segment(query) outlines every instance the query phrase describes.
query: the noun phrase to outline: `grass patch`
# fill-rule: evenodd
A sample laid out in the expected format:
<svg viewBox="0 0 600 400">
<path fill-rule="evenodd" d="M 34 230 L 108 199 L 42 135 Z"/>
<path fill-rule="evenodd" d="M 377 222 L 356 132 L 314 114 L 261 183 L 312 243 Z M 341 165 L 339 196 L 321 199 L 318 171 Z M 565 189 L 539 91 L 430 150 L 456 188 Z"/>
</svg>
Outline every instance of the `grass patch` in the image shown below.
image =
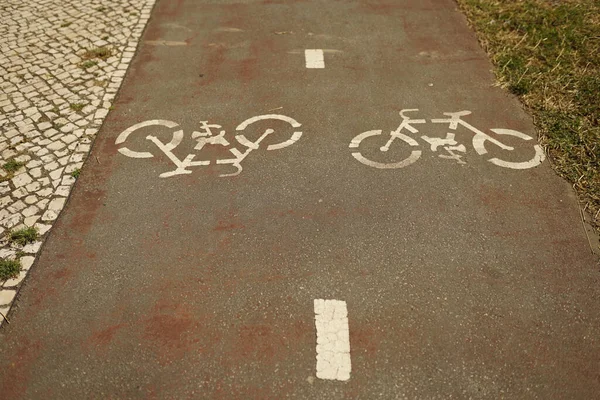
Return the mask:
<svg viewBox="0 0 600 400">
<path fill-rule="evenodd" d="M 85 52 L 82 57 L 84 60 L 95 59 L 107 60 L 112 54 L 112 50 L 105 46 L 103 47 L 99 47 L 94 49 L 90 49 Z"/>
<path fill-rule="evenodd" d="M 75 170 L 71 172 L 71 176 L 75 178 L 78 178 L 79 177 L 81 172 L 80 169 L 75 169 Z"/>
<path fill-rule="evenodd" d="M 98 62 L 93 60 L 87 60 L 80 64 L 80 66 L 81 68 L 86 69 L 90 68 L 98 64 Z"/>
<path fill-rule="evenodd" d="M 78 112 L 82 110 L 85 106 L 85 104 L 81 103 L 70 103 L 70 107 L 73 111 L 77 111 Z"/>
<path fill-rule="evenodd" d="M 596 0 L 575 0 L 563 1 L 537 0 L 457 0 L 477 33 L 480 41 L 494 62 L 497 79 L 501 85 L 520 98 L 532 115 L 540 136 L 540 141 L 550 156 L 553 166 L 558 173 L 572 183 L 587 211 L 591 212 L 596 228 L 600 226 L 600 2 Z"/>
<path fill-rule="evenodd" d="M 34 227 L 29 227 L 21 229 L 14 231 L 10 231 L 8 234 L 8 239 L 9 243 L 23 246 L 29 243 L 35 242 L 38 238 L 38 230 Z"/>
<path fill-rule="evenodd" d="M 2 259 L 0 262 L 0 282 L 9 279 L 16 278 L 19 274 L 22 268 L 20 261 L 14 260 Z"/>
<path fill-rule="evenodd" d="M 2 167 L 7 173 L 12 174 L 18 170 L 20 168 L 25 165 L 25 163 L 17 161 L 14 159 L 9 159 Z"/>
</svg>

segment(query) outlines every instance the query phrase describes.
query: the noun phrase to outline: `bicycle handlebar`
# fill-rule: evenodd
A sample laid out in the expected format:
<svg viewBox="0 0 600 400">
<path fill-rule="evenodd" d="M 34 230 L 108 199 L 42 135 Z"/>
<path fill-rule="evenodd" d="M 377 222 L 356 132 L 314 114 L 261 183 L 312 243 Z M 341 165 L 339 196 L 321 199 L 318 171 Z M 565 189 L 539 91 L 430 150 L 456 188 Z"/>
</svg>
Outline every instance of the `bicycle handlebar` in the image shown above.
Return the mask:
<svg viewBox="0 0 600 400">
<path fill-rule="evenodd" d="M 465 111 L 451 112 L 443 113 L 443 114 L 452 118 L 453 119 L 460 119 L 460 117 L 465 116 L 472 114 L 472 112 L 467 110 L 463 110 Z"/>
</svg>

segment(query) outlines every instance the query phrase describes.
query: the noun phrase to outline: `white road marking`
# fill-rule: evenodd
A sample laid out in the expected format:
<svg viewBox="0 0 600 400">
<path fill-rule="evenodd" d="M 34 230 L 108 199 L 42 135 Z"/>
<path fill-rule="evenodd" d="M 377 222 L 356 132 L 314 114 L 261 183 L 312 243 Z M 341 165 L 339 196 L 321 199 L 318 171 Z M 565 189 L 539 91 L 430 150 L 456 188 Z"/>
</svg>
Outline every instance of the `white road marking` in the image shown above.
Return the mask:
<svg viewBox="0 0 600 400">
<path fill-rule="evenodd" d="M 390 169 L 403 168 L 416 162 L 420 158 L 422 153 L 421 150 L 413 150 L 409 156 L 405 159 L 395 163 L 381 163 L 369 160 L 359 152 L 353 152 L 352 155 L 358 161 L 368 166 L 380 169 Z M 395 139 L 399 139 L 407 143 L 412 147 L 417 147 L 419 144 L 412 138 L 397 131 L 392 132 L 391 138 L 386 146 L 381 147 L 379 150 L 386 151 L 391 141 Z M 356 136 L 351 142 L 349 146 L 351 148 L 358 148 L 362 140 L 374 136 L 382 135 L 382 130 L 374 130 L 370 131 L 364 132 Z"/>
<path fill-rule="evenodd" d="M 260 115 L 246 120 L 236 127 L 236 131 L 241 131 L 251 124 L 258 121 L 271 119 L 280 120 L 289 123 L 293 128 L 298 128 L 302 125 L 292 118 L 278 114 L 269 114 L 265 115 Z M 302 131 L 295 131 L 290 139 L 284 142 L 276 144 L 272 144 L 267 147 L 267 150 L 276 150 L 284 148 L 294 143 L 300 139 L 302 135 Z M 254 143 L 247 139 L 243 134 L 236 135 L 236 140 L 241 144 L 249 148 L 253 148 Z"/>
<path fill-rule="evenodd" d="M 116 145 L 124 143 L 131 133 L 139 129 L 150 126 L 162 126 L 173 129 L 180 126 L 178 124 L 172 121 L 164 120 L 149 120 L 134 125 L 119 134 L 115 142 Z M 139 152 L 130 150 L 126 146 L 118 149 L 120 153 L 128 157 L 135 158 L 150 158 L 154 157 L 152 153 L 148 152 Z M 172 139 L 165 147 L 168 151 L 172 150 L 180 144 L 184 137 L 183 130 L 177 130 L 173 135 Z"/>
<path fill-rule="evenodd" d="M 336 54 L 343 53 L 343 51 L 342 50 L 334 49 L 319 49 L 325 54 Z M 297 54 L 301 54 L 305 53 L 305 49 L 294 49 L 287 52 L 288 54 L 292 54 L 296 55 Z"/>
<path fill-rule="evenodd" d="M 533 159 L 523 162 L 508 162 L 497 158 L 493 158 L 488 161 L 494 164 L 502 167 L 520 170 L 521 169 L 527 169 L 535 167 L 541 164 L 545 159 L 545 153 L 543 149 L 540 145 L 534 145 L 535 154 Z M 503 129 L 498 128 L 494 129 L 490 129 L 495 133 L 501 135 L 507 135 L 514 136 L 527 141 L 533 140 L 533 138 L 521 132 L 509 129 Z"/>
<path fill-rule="evenodd" d="M 545 154 L 540 145 L 534 145 L 535 154 L 532 159 L 524 162 L 510 162 L 494 158 L 487 160 L 490 162 L 501 167 L 520 170 L 532 168 L 541 164 L 545 159 Z M 500 135 L 507 135 L 516 137 L 526 141 L 534 140 L 533 138 L 519 131 L 508 129 L 496 128 L 490 130 L 493 132 Z M 473 139 L 473 145 L 477 153 L 481 155 L 487 154 L 487 151 L 484 146 L 485 141 L 491 141 L 486 136 L 476 135 Z M 510 147 L 508 148 L 512 150 L 514 148 Z"/>
<path fill-rule="evenodd" d="M 244 32 L 244 30 L 242 29 L 231 27 L 221 27 L 215 30 L 223 32 Z"/>
<path fill-rule="evenodd" d="M 351 365 L 349 331 L 347 306 L 345 301 L 335 300 L 314 299 L 315 322 L 317 333 L 317 344 L 316 349 L 317 355 L 316 376 L 321 379 L 332 380 L 346 381 L 350 379 Z"/>
<path fill-rule="evenodd" d="M 324 54 L 322 49 L 306 49 L 305 54 L 306 68 L 313 69 L 321 69 L 325 68 L 324 58 Z"/>
<path fill-rule="evenodd" d="M 227 164 L 236 168 L 237 172 L 219 175 L 222 177 L 238 175 L 242 170 L 241 162 L 253 151 L 258 149 L 263 140 L 276 131 L 272 129 L 266 129 L 262 135 L 255 141 L 250 141 L 241 133 L 235 136 L 238 142 L 246 147 L 244 152 L 232 147 L 230 143 L 225 137 L 226 131 L 222 130 L 222 126 L 217 124 L 209 124 L 209 121 L 200 121 L 200 131 L 194 131 L 191 136 L 197 143 L 193 150 L 201 151 L 207 144 L 224 146 L 234 157 L 216 160 L 216 164 Z M 184 137 L 183 130 L 179 129 L 171 133 L 172 137 L 170 142 L 164 143 L 156 136 L 147 134 L 146 139 L 152 143 L 163 153 L 167 156 L 176 167 L 173 171 L 162 173 L 158 176 L 163 178 L 192 173 L 187 167 L 209 166 L 212 162 L 208 160 L 194 160 L 197 154 L 191 153 L 181 159 L 172 151 L 181 143 Z M 290 124 L 294 130 L 290 138 L 282 142 L 268 145 L 266 150 L 277 150 L 290 146 L 301 138 L 302 132 L 296 129 L 301 127 L 301 124 L 292 118 L 278 114 L 267 114 L 253 117 L 244 121 L 237 126 L 236 130 L 240 132 L 253 123 L 265 120 L 278 120 Z M 134 125 L 119 134 L 114 143 L 118 145 L 124 144 L 130 135 L 139 129 L 151 126 L 161 126 L 172 129 L 180 128 L 177 123 L 165 120 L 149 120 Z M 136 158 L 151 158 L 155 156 L 150 152 L 133 151 L 126 147 L 121 147 L 117 150 L 127 157 Z"/>
<path fill-rule="evenodd" d="M 460 126 L 469 130 L 474 134 L 472 141 L 473 147 L 478 155 L 484 155 L 488 153 L 485 144 L 490 143 L 504 150 L 511 151 L 515 149 L 499 141 L 465 121 L 461 118 L 472 114 L 468 109 L 456 112 L 447 112 L 443 114 L 449 118 L 432 119 L 431 122 L 437 124 L 448 124 L 449 128 L 454 131 Z M 441 158 L 454 160 L 459 164 L 467 164 L 462 160 L 463 154 L 457 154 L 467 152 L 465 145 L 457 143 L 454 133 L 448 132 L 445 138 L 438 137 L 420 136 L 423 140 L 429 143 L 431 151 L 437 152 L 440 147 L 450 155 L 442 154 L 438 156 Z M 412 147 L 416 147 L 420 144 L 410 137 L 401 133 L 404 128 L 413 134 L 419 131 L 411 124 L 422 124 L 427 121 L 423 119 L 412 119 L 404 114 L 408 112 L 417 111 L 419 109 L 404 109 L 399 112 L 403 120 L 395 131 L 390 132 L 390 137 L 385 145 L 378 148 L 382 152 L 387 152 L 393 142 L 398 138 Z M 520 170 L 532 168 L 541 164 L 545 159 L 545 153 L 541 146 L 534 145 L 535 154 L 530 160 L 519 162 L 514 162 L 493 158 L 486 160 L 491 163 L 501 167 Z M 354 158 L 360 162 L 371 167 L 383 169 L 401 168 L 410 165 L 418 160 L 421 155 L 421 150 L 413 150 L 408 158 L 396 163 L 380 163 L 372 161 L 363 156 L 359 150 L 351 153 Z M 351 140 L 349 148 L 358 149 L 364 139 L 382 135 L 382 130 L 371 130 L 358 135 Z M 490 130 L 498 135 L 506 135 L 515 137 L 525 141 L 530 141 L 534 138 L 521 132 L 509 129 L 496 128 Z"/>
</svg>

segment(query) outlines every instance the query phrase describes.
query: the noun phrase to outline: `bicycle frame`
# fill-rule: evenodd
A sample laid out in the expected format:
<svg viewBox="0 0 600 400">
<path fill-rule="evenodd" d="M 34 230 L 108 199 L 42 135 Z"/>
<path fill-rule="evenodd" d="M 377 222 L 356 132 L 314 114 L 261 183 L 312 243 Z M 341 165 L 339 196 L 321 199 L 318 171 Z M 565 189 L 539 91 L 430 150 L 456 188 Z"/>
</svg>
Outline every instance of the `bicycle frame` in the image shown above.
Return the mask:
<svg viewBox="0 0 600 400">
<path fill-rule="evenodd" d="M 391 136 L 387 143 L 384 146 L 380 147 L 380 151 L 387 152 L 395 139 L 405 137 L 407 137 L 401 133 L 402 129 L 405 129 L 409 131 L 414 134 L 419 131 L 410 124 L 422 124 L 426 123 L 426 119 L 410 119 L 410 117 L 405 115 L 406 112 L 410 112 L 419 111 L 418 109 L 404 109 L 400 111 L 400 116 L 402 117 L 402 121 L 399 126 L 395 130 L 390 133 Z"/>
<path fill-rule="evenodd" d="M 188 154 L 182 161 L 172 152 L 170 147 L 162 142 L 155 136 L 150 135 L 145 138 L 151 141 L 178 167 L 174 170 L 158 175 L 162 178 L 185 174 L 190 174 L 193 172 L 187 167 L 208 166 L 211 162 L 207 160 L 193 161 L 197 154 Z M 267 137 L 275 131 L 271 129 L 267 129 L 254 143 L 244 138 L 244 140 L 237 140 L 244 143 L 247 147 L 246 151 L 242 153 L 238 149 L 233 148 L 229 151 L 236 157 L 231 159 L 217 160 L 216 163 L 220 165 L 229 164 L 237 168 L 237 171 L 231 174 L 221 174 L 220 177 L 236 176 L 242 172 L 241 162 L 254 150 L 258 149 L 261 142 Z"/>
<path fill-rule="evenodd" d="M 430 121 L 433 123 L 438 123 L 449 124 L 449 129 L 456 130 L 460 124 L 467 129 L 475 133 L 473 140 L 473 145 L 475 149 L 479 154 L 483 154 L 487 153 L 483 144 L 486 140 L 505 150 L 514 150 L 514 148 L 502 143 L 478 129 L 460 118 L 462 116 L 470 115 L 471 111 L 464 111 L 445 113 L 443 114 L 451 118 L 433 119 Z"/>
</svg>

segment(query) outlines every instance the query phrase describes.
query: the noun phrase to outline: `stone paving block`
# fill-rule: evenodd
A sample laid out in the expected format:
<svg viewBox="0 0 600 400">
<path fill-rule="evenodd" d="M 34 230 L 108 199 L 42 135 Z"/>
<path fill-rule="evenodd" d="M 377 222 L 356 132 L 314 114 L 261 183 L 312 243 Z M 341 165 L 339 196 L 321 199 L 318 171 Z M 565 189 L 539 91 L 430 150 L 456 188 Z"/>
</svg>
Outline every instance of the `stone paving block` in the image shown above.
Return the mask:
<svg viewBox="0 0 600 400">
<path fill-rule="evenodd" d="M 27 173 L 22 173 L 22 174 L 15 176 L 12 180 L 13 185 L 17 188 L 18 188 L 34 181 L 33 180 Z"/>
<path fill-rule="evenodd" d="M 17 286 L 25 277 L 27 273 L 27 270 L 24 270 L 20 272 L 17 278 L 10 279 L 4 282 L 4 287 L 8 287 Z"/>
<path fill-rule="evenodd" d="M 20 226 L 35 226 L 42 237 L 46 234 L 63 207 L 75 180 L 71 173 L 80 168 L 90 149 L 91 139 L 95 136 L 109 109 L 133 55 L 155 0 L 113 0 L 110 4 L 111 12 L 98 13 L 98 0 L 5 0 L 0 7 L 0 129 L 0 166 L 12 158 L 25 164 L 12 174 L 0 169 L 0 177 L 8 179 L 0 183 L 0 253 L 14 255 L 15 250 L 2 238 L 8 229 Z M 83 54 L 95 46 L 108 46 L 113 53 L 107 60 L 95 59 L 96 65 L 87 69 L 82 68 Z M 9 311 L 9 307 L 1 307 L 12 302 L 15 291 L 0 289 L 0 310 Z M 25 246 L 24 251 L 35 255 L 41 246 L 41 241 Z M 17 279 L 6 281 L 4 285 L 17 286 L 27 274 L 24 270 Z M 35 258 L 29 256 L 20 258 L 24 268 L 28 271 Z M 78 112 L 71 108 L 74 103 L 84 104 L 84 108 Z M 95 82 L 105 82 L 100 87 Z"/>
<path fill-rule="evenodd" d="M 4 289 L 0 291 L 0 305 L 7 305 L 11 303 L 14 298 L 16 294 L 16 290 L 6 290 Z"/>
</svg>

